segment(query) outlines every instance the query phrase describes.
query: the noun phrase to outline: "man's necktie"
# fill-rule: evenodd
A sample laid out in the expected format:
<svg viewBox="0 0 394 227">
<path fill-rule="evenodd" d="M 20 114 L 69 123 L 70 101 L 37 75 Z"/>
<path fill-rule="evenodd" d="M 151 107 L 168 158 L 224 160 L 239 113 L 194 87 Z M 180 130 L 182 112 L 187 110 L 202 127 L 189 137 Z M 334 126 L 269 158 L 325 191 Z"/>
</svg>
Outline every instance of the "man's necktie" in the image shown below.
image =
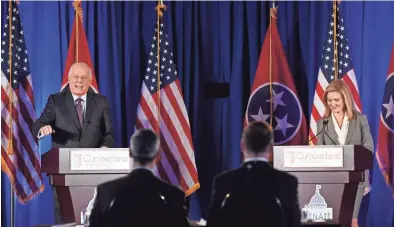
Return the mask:
<svg viewBox="0 0 394 227">
<path fill-rule="evenodd" d="M 82 128 L 83 128 L 83 109 L 82 104 L 83 100 L 82 98 L 78 98 L 77 100 L 76 98 L 76 109 L 80 123 Z"/>
</svg>

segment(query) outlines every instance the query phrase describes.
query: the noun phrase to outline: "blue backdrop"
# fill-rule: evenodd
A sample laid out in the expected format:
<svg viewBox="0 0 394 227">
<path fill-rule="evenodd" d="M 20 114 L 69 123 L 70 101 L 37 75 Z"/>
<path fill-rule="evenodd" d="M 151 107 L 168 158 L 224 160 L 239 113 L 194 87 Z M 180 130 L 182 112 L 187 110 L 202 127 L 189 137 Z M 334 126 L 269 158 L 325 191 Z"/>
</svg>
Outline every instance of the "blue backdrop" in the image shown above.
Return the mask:
<svg viewBox="0 0 394 227">
<path fill-rule="evenodd" d="M 191 215 L 195 220 L 205 216 L 210 194 L 212 179 L 218 172 L 239 166 L 240 158 L 239 141 L 243 124 L 243 117 L 258 61 L 259 54 L 269 21 L 269 2 L 165 2 L 168 8 L 164 15 L 170 38 L 173 42 L 174 53 L 191 125 L 201 189 L 191 197 Z M 85 28 L 100 91 L 109 100 L 117 147 L 127 147 L 129 138 L 133 131 L 142 80 L 156 19 L 155 2 L 83 2 Z M 379 113 L 388 66 L 391 47 L 394 40 L 394 2 L 342 2 L 341 6 L 351 50 L 351 55 L 359 86 L 364 113 L 368 116 L 373 136 L 376 142 Z M 37 114 L 41 113 L 49 94 L 59 92 L 74 15 L 72 2 L 22 2 L 19 6 L 30 60 Z M 282 42 L 298 89 L 305 114 L 309 118 L 322 50 L 332 6 L 332 2 L 278 2 L 278 26 Z M 381 174 L 374 169 L 373 190 L 364 202 L 362 219 L 371 227 L 389 227 L 393 217 L 394 203 L 389 191 L 384 185 Z M 46 190 L 26 205 L 16 204 L 16 227 L 23 227 L 54 222 L 52 196 L 47 176 L 45 178 Z M 230 97 L 216 99 L 204 97 L 204 82 L 225 82 L 230 84 Z M 8 179 L 2 173 L 2 226 L 9 226 L 10 187 Z M 43 155 L 50 147 L 50 139 L 41 140 L 40 151 Z M 2 20 L 4 20 L 8 2 L 2 2 Z"/>
</svg>

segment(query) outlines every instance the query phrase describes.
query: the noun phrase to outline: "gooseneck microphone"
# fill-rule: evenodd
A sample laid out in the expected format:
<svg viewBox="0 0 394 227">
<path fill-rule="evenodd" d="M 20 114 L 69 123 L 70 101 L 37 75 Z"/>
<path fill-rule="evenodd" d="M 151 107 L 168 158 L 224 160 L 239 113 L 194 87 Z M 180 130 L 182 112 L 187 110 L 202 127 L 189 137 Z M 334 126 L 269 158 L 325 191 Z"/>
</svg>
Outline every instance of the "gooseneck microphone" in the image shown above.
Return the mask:
<svg viewBox="0 0 394 227">
<path fill-rule="evenodd" d="M 319 135 L 324 131 L 326 134 L 325 129 L 328 124 L 328 120 L 324 120 L 323 122 L 323 126 L 322 130 L 321 130 L 314 136 L 309 140 L 308 141 L 308 145 L 310 141 L 311 141 Z"/>
<path fill-rule="evenodd" d="M 230 198 L 231 194 L 229 193 L 227 193 L 222 202 L 220 208 L 221 209 L 224 207 L 228 199 Z"/>
<path fill-rule="evenodd" d="M 100 224 L 100 226 L 102 226 L 109 227 L 111 223 L 110 224 L 110 220 L 111 210 L 113 206 L 116 201 L 116 199 L 115 197 L 111 199 L 110 202 L 105 205 L 103 210 L 101 214 L 101 219 L 103 223 Z"/>
<path fill-rule="evenodd" d="M 337 145 L 335 142 L 325 130 L 324 132 L 334 145 Z"/>
</svg>

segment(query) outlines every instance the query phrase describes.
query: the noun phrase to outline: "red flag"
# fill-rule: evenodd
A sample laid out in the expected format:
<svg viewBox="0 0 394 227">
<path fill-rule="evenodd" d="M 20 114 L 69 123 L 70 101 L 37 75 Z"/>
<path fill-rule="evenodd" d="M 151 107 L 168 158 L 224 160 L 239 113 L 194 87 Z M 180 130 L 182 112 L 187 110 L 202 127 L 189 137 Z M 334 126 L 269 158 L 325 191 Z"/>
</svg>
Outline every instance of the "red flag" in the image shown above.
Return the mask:
<svg viewBox="0 0 394 227">
<path fill-rule="evenodd" d="M 307 143 L 307 131 L 306 122 L 299 99 L 298 93 L 286 59 L 276 24 L 276 7 L 271 10 L 271 23 L 267 31 L 260 56 L 259 62 L 249 100 L 246 112 L 245 121 L 246 124 L 256 120 L 270 122 L 272 117 L 272 128 L 274 132 L 274 145 L 298 145 Z"/>
<path fill-rule="evenodd" d="M 388 75 L 385 86 L 381 109 L 378 137 L 377 149 L 375 154 L 380 168 L 386 182 L 387 186 L 391 188 L 394 197 L 394 44 L 393 46 L 391 56 L 391 60 L 389 66 Z"/>
<path fill-rule="evenodd" d="M 62 91 L 68 84 L 68 75 L 71 65 L 78 62 L 83 62 L 87 64 L 91 68 L 92 72 L 92 80 L 91 87 L 97 94 L 99 91 L 90 54 L 88 43 L 84 29 L 83 24 L 83 15 L 82 8 L 79 1 L 75 1 L 73 4 L 76 12 L 73 27 L 71 36 L 70 40 L 68 53 L 61 86 Z"/>
</svg>

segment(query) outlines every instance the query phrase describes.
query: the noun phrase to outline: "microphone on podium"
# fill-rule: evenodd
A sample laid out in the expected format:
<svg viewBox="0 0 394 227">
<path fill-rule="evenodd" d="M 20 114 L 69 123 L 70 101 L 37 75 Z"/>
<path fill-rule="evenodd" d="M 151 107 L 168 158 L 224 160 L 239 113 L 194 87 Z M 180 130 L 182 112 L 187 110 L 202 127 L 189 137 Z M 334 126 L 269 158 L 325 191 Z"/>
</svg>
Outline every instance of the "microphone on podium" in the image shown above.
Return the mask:
<svg viewBox="0 0 394 227">
<path fill-rule="evenodd" d="M 320 131 L 314 136 L 309 140 L 308 141 L 308 145 L 310 141 L 311 141 L 319 135 L 324 131 L 325 131 L 325 128 L 328 124 L 328 120 L 324 120 L 323 123 L 323 127 L 321 131 Z"/>
<path fill-rule="evenodd" d="M 335 142 L 325 130 L 324 132 L 334 145 L 337 145 Z"/>
<path fill-rule="evenodd" d="M 308 141 L 308 145 L 310 141 L 311 141 L 319 135 L 324 132 L 325 136 L 326 134 L 327 136 L 331 141 L 334 145 L 338 145 L 335 142 L 330 136 L 325 129 L 327 126 L 329 121 L 327 119 L 323 121 L 323 127 L 321 131 L 320 131 L 314 136 L 309 140 Z"/>
</svg>

